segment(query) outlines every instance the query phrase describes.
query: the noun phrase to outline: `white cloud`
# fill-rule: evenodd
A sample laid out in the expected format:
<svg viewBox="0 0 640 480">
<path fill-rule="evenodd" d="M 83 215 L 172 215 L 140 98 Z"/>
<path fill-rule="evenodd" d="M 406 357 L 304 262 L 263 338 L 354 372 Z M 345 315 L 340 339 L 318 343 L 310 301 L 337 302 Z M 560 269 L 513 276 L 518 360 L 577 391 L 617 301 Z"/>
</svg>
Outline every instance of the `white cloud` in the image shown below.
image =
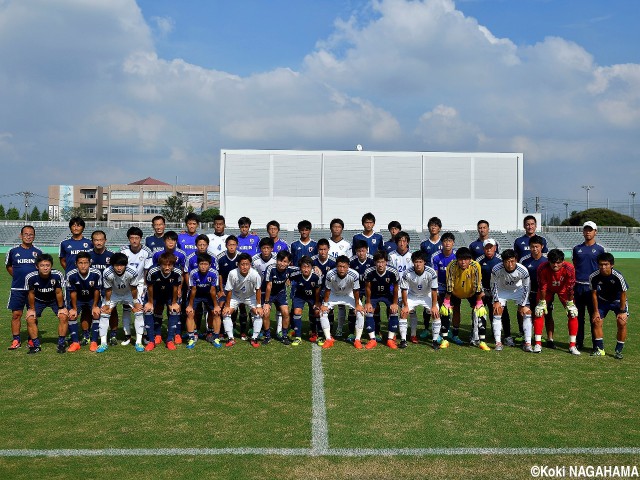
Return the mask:
<svg viewBox="0 0 640 480">
<path fill-rule="evenodd" d="M 174 19 L 168 16 L 164 16 L 160 17 L 158 16 L 154 16 L 150 19 L 155 25 L 155 27 L 161 37 L 165 37 L 169 35 L 175 28 L 175 23 Z"/>
</svg>

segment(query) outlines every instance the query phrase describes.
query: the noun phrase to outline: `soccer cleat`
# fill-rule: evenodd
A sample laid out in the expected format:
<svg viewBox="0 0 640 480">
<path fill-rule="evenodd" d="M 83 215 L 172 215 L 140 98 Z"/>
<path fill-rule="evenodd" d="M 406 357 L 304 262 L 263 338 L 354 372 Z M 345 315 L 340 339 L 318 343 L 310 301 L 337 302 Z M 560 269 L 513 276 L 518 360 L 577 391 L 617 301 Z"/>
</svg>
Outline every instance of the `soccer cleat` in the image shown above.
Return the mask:
<svg viewBox="0 0 640 480">
<path fill-rule="evenodd" d="M 535 346 L 533 348 L 533 353 L 540 353 L 542 352 L 542 348 L 541 344 L 535 344 Z"/>
<path fill-rule="evenodd" d="M 62 345 L 58 344 L 57 349 L 57 353 L 62 354 L 66 353 L 66 347 L 63 343 Z"/>
<path fill-rule="evenodd" d="M 281 331 L 277 332 L 276 333 L 275 337 L 278 341 L 282 341 L 284 337 L 284 336 Z"/>
<path fill-rule="evenodd" d="M 18 340 L 16 340 L 14 339 L 11 344 L 8 348 L 8 350 L 15 350 L 20 348 L 21 346 L 21 342 Z"/>
<path fill-rule="evenodd" d="M 28 342 L 27 343 L 29 348 L 35 347 L 34 346 L 34 344 L 32 339 L 28 339 Z"/>
<path fill-rule="evenodd" d="M 500 342 L 496 342 L 494 350 L 497 351 L 502 351 L 503 349 L 503 344 Z"/>
<path fill-rule="evenodd" d="M 377 342 L 374 337 L 374 339 L 370 339 L 367 343 L 365 347 L 367 349 L 372 349 L 376 347 L 377 343 Z"/>
<path fill-rule="evenodd" d="M 523 346 L 523 350 L 524 352 L 533 353 L 533 350 L 530 343 L 525 343 Z"/>
<path fill-rule="evenodd" d="M 363 347 L 360 339 L 355 339 L 353 343 L 355 348 L 358 349 L 362 349 Z"/>
<path fill-rule="evenodd" d="M 322 346 L 323 349 L 327 349 L 333 347 L 335 340 L 334 338 L 330 338 L 326 340 L 325 340 Z"/>
<path fill-rule="evenodd" d="M 257 338 L 252 338 L 250 341 L 251 346 L 255 348 L 256 348 L 260 347 L 260 343 Z"/>
<path fill-rule="evenodd" d="M 325 342 L 325 339 L 321 337 L 318 337 L 318 338 L 316 342 L 317 345 L 319 346 L 323 346 Z"/>
<path fill-rule="evenodd" d="M 81 349 L 80 343 L 76 342 L 73 342 L 68 348 L 67 352 L 73 352 L 77 351 Z"/>
<path fill-rule="evenodd" d="M 347 338 L 347 342 L 352 343 L 354 343 L 356 339 L 355 335 L 354 334 L 350 334 Z"/>
<path fill-rule="evenodd" d="M 86 346 L 90 344 L 90 338 L 88 337 L 83 337 L 80 343 L 82 347 L 83 346 Z"/>
<path fill-rule="evenodd" d="M 271 342 L 271 337 L 269 336 L 264 336 L 262 340 L 262 344 L 266 346 L 267 345 Z"/>
<path fill-rule="evenodd" d="M 418 337 L 414 335 L 410 337 L 410 339 L 411 343 L 415 344 L 419 344 Z"/>
<path fill-rule="evenodd" d="M 283 336 L 281 341 L 283 345 L 287 346 L 291 345 L 291 341 L 288 336 Z"/>
<path fill-rule="evenodd" d="M 452 342 L 457 345 L 462 346 L 460 345 L 464 345 L 464 343 L 457 335 L 455 336 L 450 337 L 451 342 Z"/>
<path fill-rule="evenodd" d="M 432 348 L 437 351 L 438 350 L 442 349 L 440 348 L 446 348 L 448 345 L 448 341 L 447 343 L 446 340 L 443 340 L 440 344 L 437 340 L 433 340 L 435 341 L 432 341 Z M 445 344 L 446 341 L 446 345 L 445 347 L 442 347 L 443 344 Z"/>
<path fill-rule="evenodd" d="M 174 343 L 177 345 L 181 345 L 183 343 L 183 339 L 182 339 L 181 335 L 175 335 L 174 339 Z"/>
<path fill-rule="evenodd" d="M 342 338 L 343 334 L 342 329 L 338 328 L 335 333 L 334 337 L 338 338 Z"/>
<path fill-rule="evenodd" d="M 293 341 L 291 343 L 292 346 L 300 346 L 302 341 L 301 337 L 294 337 Z"/>
<path fill-rule="evenodd" d="M 421 337 L 419 338 L 424 340 L 428 338 L 430 333 L 428 329 L 426 329 L 422 331 L 419 336 Z M 411 337 L 412 339 L 414 338 L 412 337 Z M 413 341 L 412 343 L 414 343 Z"/>
<path fill-rule="evenodd" d="M 513 338 L 514 337 L 509 336 L 505 338 L 505 340 L 504 344 L 509 347 L 515 347 L 515 342 Z"/>
<path fill-rule="evenodd" d="M 440 342 L 435 342 L 440 344 L 439 345 L 441 349 L 445 349 L 449 347 L 449 341 L 443 338 Z"/>
<path fill-rule="evenodd" d="M 309 341 L 312 343 L 314 343 L 318 341 L 318 337 L 317 333 L 313 332 L 309 334 Z"/>
<path fill-rule="evenodd" d="M 126 336 L 124 341 L 121 342 L 122 347 L 123 346 L 127 346 L 131 344 L 131 336 Z"/>
<path fill-rule="evenodd" d="M 149 342 L 145 347 L 145 351 L 149 352 L 155 349 L 155 343 L 153 342 Z"/>
<path fill-rule="evenodd" d="M 102 344 L 98 346 L 96 350 L 96 353 L 104 353 L 108 348 L 108 344 Z"/>
<path fill-rule="evenodd" d="M 96 352 L 98 346 L 97 342 L 91 342 L 89 347 L 89 351 L 92 352 Z"/>
<path fill-rule="evenodd" d="M 247 341 L 249 337 L 248 337 L 246 333 L 242 333 L 240 336 L 240 339 L 243 341 Z"/>
<path fill-rule="evenodd" d="M 211 343 L 214 348 L 222 348 L 222 344 L 219 338 L 215 338 Z"/>
<path fill-rule="evenodd" d="M 214 341 L 214 334 L 210 332 L 206 334 L 204 338 L 206 342 L 213 343 Z"/>
<path fill-rule="evenodd" d="M 176 347 L 175 342 L 171 341 L 167 341 L 169 342 L 166 342 L 166 348 L 169 350 L 176 350 Z"/>
<path fill-rule="evenodd" d="M 391 339 L 388 339 L 386 343 L 387 346 L 392 349 L 396 349 L 398 348 L 396 343 L 395 340 Z"/>
<path fill-rule="evenodd" d="M 382 336 L 380 334 L 376 334 L 375 338 L 376 342 L 382 342 Z"/>
<path fill-rule="evenodd" d="M 398 346 L 398 348 L 403 349 L 407 348 L 408 345 L 406 340 L 401 340 Z"/>
<path fill-rule="evenodd" d="M 615 351 L 614 355 L 614 359 L 616 359 L 620 360 L 624 358 L 623 353 L 619 351 Z"/>
<path fill-rule="evenodd" d="M 39 346 L 31 346 L 33 347 L 29 347 L 29 349 L 27 352 L 27 354 L 35 354 L 41 352 L 41 347 Z"/>
<path fill-rule="evenodd" d="M 145 350 L 145 346 L 140 343 L 136 343 L 135 346 L 136 353 L 137 352 L 144 352 Z"/>
<path fill-rule="evenodd" d="M 569 348 L 569 352 L 570 354 L 578 356 L 582 354 L 581 353 L 576 346 L 573 346 Z"/>
<path fill-rule="evenodd" d="M 551 349 L 556 349 L 556 347 L 555 343 L 553 339 L 548 339 L 546 342 L 545 347 Z"/>
<path fill-rule="evenodd" d="M 481 344 L 480 343 L 479 340 L 472 340 L 468 343 L 470 343 L 470 346 L 477 347 Z"/>
<path fill-rule="evenodd" d="M 153 343 L 157 344 L 155 345 L 159 345 L 163 342 L 162 341 L 161 335 L 157 334 L 159 335 L 155 335 L 154 341 Z"/>
<path fill-rule="evenodd" d="M 227 347 L 232 347 L 237 344 L 236 343 L 234 338 L 229 338 L 225 345 Z"/>
<path fill-rule="evenodd" d="M 481 350 L 485 351 L 489 351 L 491 350 L 489 346 L 484 341 L 480 341 L 482 342 L 479 342 L 478 346 Z"/>
<path fill-rule="evenodd" d="M 187 343 L 186 347 L 187 349 L 191 349 L 195 348 L 196 344 L 196 341 L 194 339 L 190 339 Z"/>
<path fill-rule="evenodd" d="M 590 356 L 601 356 L 603 357 L 607 355 L 605 355 L 605 351 L 604 349 L 596 348 L 591 354 Z"/>
<path fill-rule="evenodd" d="M 519 333 L 514 339 L 515 342 L 518 343 L 522 343 L 524 340 L 524 335 L 523 333 Z"/>
<path fill-rule="evenodd" d="M 109 346 L 110 345 L 113 346 L 117 345 L 117 339 L 116 335 L 111 335 L 108 341 Z"/>
</svg>

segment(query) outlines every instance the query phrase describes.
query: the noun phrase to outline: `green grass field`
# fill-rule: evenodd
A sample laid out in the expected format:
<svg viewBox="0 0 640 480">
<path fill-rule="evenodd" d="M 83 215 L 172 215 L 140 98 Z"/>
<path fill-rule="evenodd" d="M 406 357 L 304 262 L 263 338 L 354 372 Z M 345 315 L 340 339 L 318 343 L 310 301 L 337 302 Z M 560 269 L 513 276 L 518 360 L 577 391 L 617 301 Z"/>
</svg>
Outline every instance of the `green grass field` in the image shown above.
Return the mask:
<svg viewBox="0 0 640 480">
<path fill-rule="evenodd" d="M 616 327 L 611 315 L 605 320 L 606 358 L 568 355 L 566 321 L 556 309 L 556 338 L 560 349 L 533 356 L 513 348 L 498 352 L 453 346 L 437 353 L 424 344 L 396 351 L 381 346 L 372 351 L 358 351 L 345 342 L 321 352 L 329 448 L 334 449 L 532 448 L 583 448 L 640 447 L 639 346 L 635 315 L 640 309 L 636 286 L 640 284 L 640 260 L 619 260 L 616 265 L 630 283 L 630 327 L 623 361 L 612 359 Z M 181 347 L 173 353 L 161 348 L 149 353 L 136 353 L 132 347 L 113 346 L 103 355 L 91 354 L 86 347 L 76 353 L 56 355 L 57 321 L 49 311 L 41 322 L 42 354 L 27 357 L 25 348 L 10 352 L 10 313 L 5 309 L 0 324 L 2 388 L 0 392 L 0 451 L 19 450 L 91 449 L 242 448 L 311 449 L 313 430 L 312 345 L 305 341 L 301 347 L 285 347 L 276 342 L 256 350 L 241 341 L 235 348 L 217 350 L 201 341 L 192 352 Z M 52 478 L 332 478 L 529 478 L 532 465 L 640 465 L 640 455 L 424 455 L 420 456 L 250 455 L 235 452 L 225 455 L 45 457 L 0 456 L 0 479 L 45 476 Z M 8 273 L 0 273 L 0 302 L 6 306 L 9 283 Z M 463 322 L 462 338 L 468 337 L 469 321 Z"/>
</svg>

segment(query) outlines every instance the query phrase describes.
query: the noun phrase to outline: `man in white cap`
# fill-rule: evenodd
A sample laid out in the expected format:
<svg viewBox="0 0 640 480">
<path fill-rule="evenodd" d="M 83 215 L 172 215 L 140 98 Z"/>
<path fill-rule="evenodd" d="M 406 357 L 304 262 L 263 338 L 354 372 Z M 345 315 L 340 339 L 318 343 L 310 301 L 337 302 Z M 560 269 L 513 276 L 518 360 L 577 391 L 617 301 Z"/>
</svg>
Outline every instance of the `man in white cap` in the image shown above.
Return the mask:
<svg viewBox="0 0 640 480">
<path fill-rule="evenodd" d="M 600 254 L 605 252 L 604 247 L 596 242 L 597 226 L 595 222 L 588 221 L 583 224 L 583 230 L 584 242 L 578 245 L 573 248 L 572 259 L 575 269 L 576 275 L 576 282 L 574 288 L 574 301 L 578 311 L 578 330 L 576 338 L 576 346 L 579 350 L 583 349 L 585 333 L 585 307 L 589 314 L 591 325 L 591 319 L 593 315 L 593 309 L 591 289 L 589 281 L 589 277 L 593 272 L 598 270 L 598 263 L 597 259 Z M 596 350 L 595 339 L 593 332 L 593 327 L 591 327 L 593 350 Z"/>
</svg>

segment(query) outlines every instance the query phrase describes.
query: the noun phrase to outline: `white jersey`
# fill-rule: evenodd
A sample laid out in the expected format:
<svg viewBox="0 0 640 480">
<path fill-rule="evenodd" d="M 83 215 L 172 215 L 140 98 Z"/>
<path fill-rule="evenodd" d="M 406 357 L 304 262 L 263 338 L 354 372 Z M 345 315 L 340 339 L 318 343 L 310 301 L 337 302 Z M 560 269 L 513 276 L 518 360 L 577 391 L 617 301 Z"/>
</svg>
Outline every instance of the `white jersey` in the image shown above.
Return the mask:
<svg viewBox="0 0 640 480">
<path fill-rule="evenodd" d="M 409 269 L 413 267 L 413 263 L 411 259 L 412 252 L 408 250 L 405 254 L 400 254 L 397 250 L 389 253 L 389 264 L 398 271 L 401 275 Z"/>
<path fill-rule="evenodd" d="M 240 270 L 236 268 L 229 273 L 225 287 L 225 291 L 232 291 L 232 298 L 240 302 L 253 299 L 255 303 L 256 291 L 261 288 L 262 279 L 261 275 L 255 269 L 251 268 L 245 277 L 240 274 Z"/>
<path fill-rule="evenodd" d="M 492 269 L 490 282 L 493 299 L 502 303 L 506 300 L 512 300 L 516 301 L 518 305 L 523 306 L 528 304 L 530 289 L 530 278 L 528 270 L 521 263 L 516 263 L 516 267 L 513 272 L 507 272 L 503 263 L 499 263 Z"/>
<path fill-rule="evenodd" d="M 276 264 L 276 254 L 272 253 L 271 257 L 265 261 L 260 253 L 258 253 L 252 257 L 252 266 L 260 275 L 264 281 L 266 269 L 270 266 Z"/>
<path fill-rule="evenodd" d="M 127 266 L 122 275 L 118 275 L 112 266 L 111 266 L 104 270 L 103 277 L 103 285 L 105 289 L 112 289 L 112 295 L 120 297 L 131 297 L 131 287 L 137 287 L 139 283 L 137 271 Z"/>
<path fill-rule="evenodd" d="M 423 298 L 430 297 L 432 290 L 438 290 L 438 282 L 437 273 L 433 268 L 426 266 L 424 272 L 420 275 L 416 274 L 413 265 L 402 274 L 399 285 L 402 290 L 407 290 L 407 295 L 416 298 Z"/>
<path fill-rule="evenodd" d="M 340 278 L 338 275 L 337 269 L 333 269 L 328 272 L 325 281 L 325 288 L 331 291 L 331 296 L 346 296 L 354 298 L 354 290 L 360 290 L 359 274 L 354 269 L 349 268 L 344 278 Z"/>
<path fill-rule="evenodd" d="M 144 278 L 144 271 L 152 267 L 152 261 L 153 253 L 148 247 L 144 246 L 136 253 L 132 253 L 130 246 L 126 245 L 121 248 L 120 252 L 125 254 L 128 258 L 128 268 L 131 268 L 137 272 L 139 284 L 143 284 Z"/>
<path fill-rule="evenodd" d="M 350 242 L 343 238 L 343 239 L 338 242 L 335 242 L 331 239 L 329 239 L 329 256 L 335 260 L 338 256 L 345 255 L 350 258 L 352 255 L 352 247 Z"/>
<path fill-rule="evenodd" d="M 214 233 L 212 234 L 207 234 L 210 241 L 207 251 L 210 255 L 214 256 L 214 257 L 226 251 L 226 240 L 229 235 L 228 234 L 218 235 Z"/>
</svg>

